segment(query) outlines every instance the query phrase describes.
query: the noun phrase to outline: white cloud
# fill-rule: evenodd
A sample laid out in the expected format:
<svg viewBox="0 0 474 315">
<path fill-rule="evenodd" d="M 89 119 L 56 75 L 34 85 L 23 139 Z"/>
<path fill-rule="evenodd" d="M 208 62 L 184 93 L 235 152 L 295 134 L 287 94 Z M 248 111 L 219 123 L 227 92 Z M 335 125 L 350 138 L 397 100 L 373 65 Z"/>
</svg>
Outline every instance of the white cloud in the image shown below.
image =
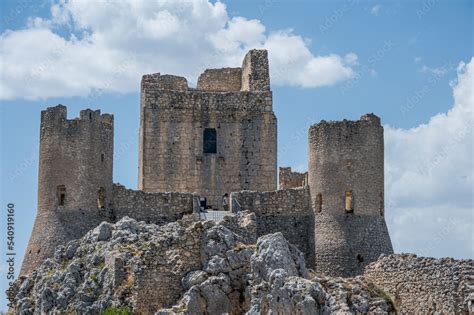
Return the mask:
<svg viewBox="0 0 474 315">
<path fill-rule="evenodd" d="M 449 64 L 437 67 L 429 67 L 425 65 L 424 64 L 420 70 L 421 73 L 429 74 L 435 76 L 439 76 L 437 77 L 443 76 L 449 71 L 454 69 L 456 68 L 451 66 L 453 65 L 447 65 Z"/>
<path fill-rule="evenodd" d="M 468 63 L 460 63 L 457 69 L 457 80 L 451 84 L 453 88 L 454 106 L 446 113 L 440 113 L 431 118 L 428 123 L 411 129 L 396 129 L 389 126 L 385 126 L 386 170 L 386 204 L 389 223 L 396 248 L 431 256 L 450 256 L 467 258 L 473 256 L 473 177 L 474 173 L 473 162 L 474 92 L 474 58 Z"/>
<path fill-rule="evenodd" d="M 378 4 L 374 6 L 373 6 L 370 11 L 372 15 L 377 16 L 378 16 L 382 7 L 382 5 Z"/>
<path fill-rule="evenodd" d="M 4 31 L 0 36 L 0 54 L 2 75 L 0 79 L 0 99 L 12 99 L 19 98 L 34 99 L 67 96 L 84 96 L 96 93 L 109 92 L 124 93 L 138 91 L 140 75 L 157 72 L 184 75 L 192 82 L 196 82 L 198 75 L 206 68 L 229 66 L 239 66 L 246 51 L 251 48 L 268 48 L 269 54 L 272 84 L 311 87 L 332 85 L 352 77 L 354 73 L 352 67 L 357 64 L 357 55 L 352 53 L 342 56 L 334 54 L 323 56 L 314 55 L 308 48 L 309 41 L 290 30 L 267 31 L 261 21 L 238 16 L 229 17 L 225 6 L 222 2 L 211 3 L 205 0 L 187 1 L 172 1 L 168 0 L 154 1 L 95 1 L 93 11 L 88 1 L 63 0 L 51 6 L 51 18 L 31 17 L 25 29 Z"/>
</svg>

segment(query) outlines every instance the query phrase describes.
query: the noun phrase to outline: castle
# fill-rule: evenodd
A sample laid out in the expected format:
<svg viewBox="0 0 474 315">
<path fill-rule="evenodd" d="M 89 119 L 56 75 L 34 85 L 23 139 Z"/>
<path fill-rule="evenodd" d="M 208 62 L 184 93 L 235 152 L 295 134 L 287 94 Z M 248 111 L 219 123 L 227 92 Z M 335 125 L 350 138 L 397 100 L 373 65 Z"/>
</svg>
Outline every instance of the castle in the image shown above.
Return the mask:
<svg viewBox="0 0 474 315">
<path fill-rule="evenodd" d="M 372 114 L 363 115 L 358 121 L 321 122 L 310 127 L 308 139 L 309 148 L 308 173 L 293 173 L 290 168 L 280 168 L 280 189 L 277 191 L 277 120 L 273 112 L 267 51 L 251 50 L 246 54 L 241 68 L 208 69 L 200 75 L 196 88 L 189 88 L 185 77 L 155 74 L 142 76 L 141 97 L 138 191 L 113 183 L 113 116 L 88 109 L 81 111 L 79 118 L 67 119 L 67 108 L 62 105 L 46 109 L 41 116 L 38 200 L 37 215 L 20 274 L 26 275 L 47 258 L 53 256 L 55 247 L 82 236 L 104 220 L 113 222 L 125 216 L 150 223 L 163 224 L 201 211 L 200 197 L 206 197 L 209 209 L 222 209 L 222 195 L 230 193 L 230 211 L 250 210 L 256 214 L 258 235 L 262 235 L 279 231 L 306 255 L 306 264 L 325 275 L 350 276 L 360 274 L 365 266 L 378 258 L 380 254 L 393 252 L 384 217 L 384 153 L 383 128 L 378 117 Z"/>
</svg>

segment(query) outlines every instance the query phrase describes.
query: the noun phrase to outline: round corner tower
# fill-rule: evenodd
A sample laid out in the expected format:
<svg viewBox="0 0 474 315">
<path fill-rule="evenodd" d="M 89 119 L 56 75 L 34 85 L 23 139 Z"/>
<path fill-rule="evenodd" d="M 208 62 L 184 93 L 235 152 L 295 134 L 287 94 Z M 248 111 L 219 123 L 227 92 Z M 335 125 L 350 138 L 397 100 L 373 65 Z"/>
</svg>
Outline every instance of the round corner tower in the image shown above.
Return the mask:
<svg viewBox="0 0 474 315">
<path fill-rule="evenodd" d="M 66 106 L 59 105 L 42 111 L 41 118 L 38 187 L 38 202 L 37 213 L 31 237 L 27 249 L 22 267 L 21 274 L 26 274 L 46 258 L 53 256 L 55 247 L 72 239 L 80 237 L 87 231 L 103 219 L 112 197 L 113 141 L 113 116 L 108 114 L 101 114 L 99 110 L 93 111 L 88 109 L 81 111 L 80 118 L 68 120 Z"/>
<path fill-rule="evenodd" d="M 393 252 L 391 243 L 384 217 L 384 147 L 383 128 L 378 117 L 372 114 L 366 114 L 357 121 L 320 122 L 309 129 L 309 183 L 312 202 L 315 214 L 316 271 L 324 275 L 337 276 L 354 276 L 361 273 L 367 264 L 376 260 L 380 254 Z"/>
</svg>

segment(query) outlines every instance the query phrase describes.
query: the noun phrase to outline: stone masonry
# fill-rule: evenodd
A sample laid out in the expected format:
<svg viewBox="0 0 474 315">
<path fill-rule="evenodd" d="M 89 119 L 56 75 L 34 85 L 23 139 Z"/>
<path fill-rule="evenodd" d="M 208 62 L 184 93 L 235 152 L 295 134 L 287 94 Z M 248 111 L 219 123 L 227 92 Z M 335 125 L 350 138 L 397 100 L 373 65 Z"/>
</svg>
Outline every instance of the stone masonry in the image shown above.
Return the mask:
<svg viewBox="0 0 474 315">
<path fill-rule="evenodd" d="M 474 314 L 474 271 L 473 260 L 456 260 L 452 258 L 444 258 L 438 259 L 427 257 L 418 257 L 413 254 L 395 254 L 393 255 L 386 255 L 375 262 L 367 266 L 364 273 L 366 279 L 383 288 L 391 296 L 398 311 L 403 314 Z"/>
<path fill-rule="evenodd" d="M 314 267 L 315 252 L 314 239 L 314 214 L 311 206 L 309 188 L 306 187 L 273 191 L 269 192 L 243 191 L 237 193 L 233 193 L 231 197 L 237 199 L 242 210 L 251 210 L 257 216 L 257 236 L 262 236 L 270 233 L 281 232 L 287 240 L 305 254 L 306 264 L 312 268 Z M 236 205 L 232 201 L 231 205 Z"/>
</svg>

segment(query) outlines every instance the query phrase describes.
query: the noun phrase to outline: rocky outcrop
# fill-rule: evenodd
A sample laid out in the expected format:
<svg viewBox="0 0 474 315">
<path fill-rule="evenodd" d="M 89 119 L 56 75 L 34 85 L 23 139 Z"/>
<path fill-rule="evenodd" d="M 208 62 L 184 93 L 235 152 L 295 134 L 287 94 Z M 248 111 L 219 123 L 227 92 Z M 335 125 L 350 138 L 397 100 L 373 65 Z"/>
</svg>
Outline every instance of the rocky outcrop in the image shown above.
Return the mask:
<svg viewBox="0 0 474 315">
<path fill-rule="evenodd" d="M 303 254 L 285 240 L 281 233 L 276 233 L 258 238 L 256 251 L 251 258 L 252 279 L 250 289 L 251 307 L 247 314 L 321 314 L 338 313 L 343 314 L 358 313 L 386 314 L 394 311 L 390 297 L 386 296 L 382 290 L 377 288 L 360 277 L 353 279 L 331 278 L 325 277 L 321 278 L 310 276 L 313 272 L 306 269 Z"/>
<path fill-rule="evenodd" d="M 256 223 L 254 213 L 244 212 L 234 216 L 227 217 L 221 222 L 199 221 L 189 218 L 162 226 L 158 226 L 125 218 L 114 224 L 104 222 L 81 238 L 57 248 L 54 259 L 48 259 L 28 277 L 19 279 L 17 283 L 16 306 L 14 310 L 17 314 L 67 313 L 96 314 L 110 307 L 126 308 L 134 313 L 151 314 L 197 314 L 201 313 L 260 314 L 271 313 L 280 314 L 363 313 L 385 314 L 394 311 L 390 298 L 381 290 L 369 283 L 362 277 L 352 279 L 332 278 L 317 278 L 306 267 L 303 254 L 286 240 L 281 233 L 265 235 L 256 240 Z"/>
<path fill-rule="evenodd" d="M 241 263 L 238 255 L 228 254 L 229 259 L 224 255 L 229 249 L 245 255 L 247 243 L 255 244 L 256 238 L 255 216 L 250 213 L 243 213 L 237 216 L 229 217 L 219 224 L 209 221 L 195 221 L 191 218 L 182 220 L 162 226 L 136 221 L 127 217 L 114 224 L 104 222 L 80 239 L 69 242 L 66 246 L 58 246 L 53 259 L 49 259 L 27 277 L 20 278 L 16 283 L 17 291 L 15 312 L 23 314 L 58 313 L 71 312 L 83 314 L 96 314 L 111 306 L 124 307 L 140 313 L 152 313 L 161 308 L 174 304 L 188 288 L 205 277 L 218 276 L 221 271 L 229 271 L 229 275 L 235 283 L 242 282 L 235 274 Z M 241 290 L 239 285 L 236 292 L 225 292 L 238 297 Z M 196 272 L 202 270 L 201 276 Z"/>
</svg>

